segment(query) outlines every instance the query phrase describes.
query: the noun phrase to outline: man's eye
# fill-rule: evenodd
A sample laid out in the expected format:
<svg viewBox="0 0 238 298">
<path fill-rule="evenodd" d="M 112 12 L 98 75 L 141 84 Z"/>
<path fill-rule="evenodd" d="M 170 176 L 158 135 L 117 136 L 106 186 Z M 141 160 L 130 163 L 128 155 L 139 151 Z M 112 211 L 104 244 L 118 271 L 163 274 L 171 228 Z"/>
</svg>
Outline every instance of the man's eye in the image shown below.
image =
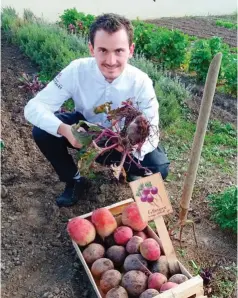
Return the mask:
<svg viewBox="0 0 238 298">
<path fill-rule="evenodd" d="M 99 51 L 103 53 L 107 52 L 106 51 L 105 49 L 100 49 Z"/>
<path fill-rule="evenodd" d="M 118 49 L 117 51 L 116 49 L 117 53 L 122 53 L 124 51 L 122 49 Z"/>
</svg>

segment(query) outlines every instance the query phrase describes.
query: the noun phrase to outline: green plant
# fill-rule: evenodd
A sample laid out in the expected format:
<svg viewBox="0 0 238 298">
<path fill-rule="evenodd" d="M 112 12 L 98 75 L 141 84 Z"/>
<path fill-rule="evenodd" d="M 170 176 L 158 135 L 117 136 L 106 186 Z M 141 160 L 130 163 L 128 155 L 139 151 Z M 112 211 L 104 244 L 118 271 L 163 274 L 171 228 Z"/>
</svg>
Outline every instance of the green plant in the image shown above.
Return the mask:
<svg viewBox="0 0 238 298">
<path fill-rule="evenodd" d="M 76 22 L 80 19 L 80 14 L 77 10 L 76 8 L 74 8 L 70 9 L 64 10 L 64 13 L 61 15 L 59 17 L 63 25 L 68 28 L 69 25 L 72 24 L 76 26 Z"/>
<path fill-rule="evenodd" d="M 59 17 L 61 21 L 60 20 L 60 24 L 67 28 L 71 33 L 76 33 L 84 35 L 86 35 L 89 33 L 89 29 L 95 18 L 96 17 L 88 13 L 87 15 L 83 13 L 77 11 L 76 8 L 71 8 L 73 9 L 69 9 L 65 10 L 63 14 Z"/>
<path fill-rule="evenodd" d="M 205 82 L 206 77 L 209 66 L 212 59 L 218 52 L 221 52 L 223 56 L 222 59 L 221 68 L 219 74 L 219 82 L 220 86 L 223 86 L 223 90 L 235 96 L 237 92 L 237 54 L 231 53 L 228 45 L 222 42 L 222 39 L 218 37 L 214 37 L 208 40 L 199 40 L 195 42 L 192 48 L 191 54 L 191 58 L 189 66 L 189 71 L 195 71 L 197 76 L 196 76 L 198 81 Z"/>
<path fill-rule="evenodd" d="M 137 55 L 129 61 L 133 66 L 137 67 L 146 73 L 153 80 L 155 88 L 156 95 L 159 102 L 160 119 L 160 123 L 161 127 L 165 127 L 175 122 L 181 115 L 183 106 L 185 101 L 191 98 L 190 87 L 185 87 L 185 85 L 181 83 L 180 79 L 177 77 L 172 78 L 170 75 L 158 70 L 152 62 L 141 55 Z"/>
<path fill-rule="evenodd" d="M 207 73 L 212 57 L 211 46 L 210 48 L 209 40 L 205 40 L 201 39 L 201 40 L 196 41 L 193 46 L 191 53 L 191 58 L 189 66 L 189 71 L 195 71 L 196 73 L 196 77 L 198 81 L 205 81 Z"/>
<path fill-rule="evenodd" d="M 228 53 L 226 59 L 225 63 L 223 76 L 225 81 L 224 88 L 224 90 L 225 92 L 235 96 L 237 95 L 237 55 L 235 54 Z"/>
<path fill-rule="evenodd" d="M 21 46 L 20 47 L 36 64 L 40 66 L 42 72 L 47 76 L 51 78 L 54 76 L 63 68 L 74 59 L 88 55 L 88 48 L 84 38 L 80 36 L 80 37 L 68 35 L 66 31 L 60 27 L 42 22 L 38 23 L 30 22 L 23 23 L 19 26 L 16 26 L 16 21 L 11 23 L 12 40 Z"/>
<path fill-rule="evenodd" d="M 208 198 L 211 202 L 209 204 L 212 210 L 212 212 L 211 219 L 218 223 L 221 228 L 226 230 L 230 230 L 234 232 L 235 233 L 237 233 L 237 210 L 238 212 L 237 205 L 237 188 L 238 187 L 234 186 L 224 190 L 222 193 L 214 194 L 209 195 Z"/>
<path fill-rule="evenodd" d="M 134 29 L 134 35 L 135 49 L 135 53 L 138 54 L 142 54 L 146 57 L 149 58 L 151 55 L 148 49 L 148 44 L 150 44 L 152 37 L 153 31 L 154 33 L 157 29 L 155 26 L 155 25 L 144 23 L 146 22 L 138 21 L 134 21 L 132 22 Z"/>
<path fill-rule="evenodd" d="M 27 9 L 24 9 L 23 14 L 23 19 L 29 22 L 33 22 L 37 20 L 36 16 L 34 14 L 31 10 Z"/>
<path fill-rule="evenodd" d="M 153 62 L 147 59 L 146 59 L 144 55 L 135 54 L 134 57 L 129 60 L 129 63 L 134 66 L 140 69 L 146 73 L 147 73 L 154 83 L 159 80 L 162 75 L 163 75 L 162 71 L 159 71 L 156 66 Z"/>
<path fill-rule="evenodd" d="M 157 84 L 156 82 L 155 89 L 156 95 L 159 102 L 160 125 L 163 128 L 170 125 L 178 120 L 181 116 L 182 110 L 175 93 L 173 93 L 173 89 L 169 92 L 164 91 L 158 82 Z"/>
<path fill-rule="evenodd" d="M 216 26 L 218 26 L 230 29 L 235 29 L 237 28 L 237 24 L 235 24 L 231 22 L 223 20 L 217 20 L 216 22 Z"/>
<path fill-rule="evenodd" d="M 188 44 L 188 39 L 186 35 L 182 33 L 178 30 L 171 31 L 165 28 L 161 28 L 152 34 L 151 40 L 147 47 L 148 52 L 149 51 L 151 58 L 154 58 L 158 64 L 167 69 L 172 69 L 179 68 L 182 63 L 183 65 Z"/>
<path fill-rule="evenodd" d="M 162 28 L 157 26 L 153 24 L 149 24 L 145 22 L 136 20 L 132 22 L 134 27 L 134 40 L 136 45 L 135 50 L 137 54 L 143 54 L 146 58 L 155 60 L 160 66 L 169 69 L 178 68 L 183 63 L 185 59 L 186 49 L 188 45 L 188 36 L 184 34 L 178 30 L 170 30 L 166 28 Z"/>
<path fill-rule="evenodd" d="M 14 23 L 17 18 L 19 18 L 15 10 L 16 9 L 14 9 L 10 7 L 6 7 L 2 9 L 1 16 L 1 26 L 5 32 L 6 30 L 9 34 L 9 32 L 11 29 L 12 24 Z"/>
</svg>

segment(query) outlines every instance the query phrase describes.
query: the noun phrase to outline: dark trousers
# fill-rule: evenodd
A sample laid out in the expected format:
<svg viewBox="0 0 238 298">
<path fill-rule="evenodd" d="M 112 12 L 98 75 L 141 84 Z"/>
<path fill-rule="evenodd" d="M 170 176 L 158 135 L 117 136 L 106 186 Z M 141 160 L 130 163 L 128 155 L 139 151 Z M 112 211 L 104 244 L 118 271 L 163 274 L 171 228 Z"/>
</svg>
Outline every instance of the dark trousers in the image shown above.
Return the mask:
<svg viewBox="0 0 238 298">
<path fill-rule="evenodd" d="M 72 156 L 68 153 L 68 148 L 72 148 L 72 146 L 65 137 L 56 137 L 37 127 L 33 127 L 33 137 L 37 145 L 43 154 L 52 165 L 59 177 L 60 181 L 66 182 L 70 182 L 78 170 L 78 169 L 73 160 Z M 154 173 L 160 172 L 164 180 L 167 176 L 169 171 L 169 161 L 163 149 L 160 146 L 151 152 L 147 154 L 142 161 L 140 161 L 141 166 L 150 169 Z M 115 150 L 111 150 L 98 158 L 96 162 L 107 165 L 114 164 L 119 164 L 121 159 L 121 153 Z M 76 123 L 80 120 L 85 120 L 81 114 L 77 112 L 73 112 L 69 113 L 56 113 L 55 115 L 64 123 L 71 125 Z M 139 168 L 127 158 L 124 164 L 124 167 L 126 172 L 130 175 L 141 176 L 145 176 L 145 171 Z M 139 161 L 135 158 L 133 159 L 137 162 Z"/>
</svg>

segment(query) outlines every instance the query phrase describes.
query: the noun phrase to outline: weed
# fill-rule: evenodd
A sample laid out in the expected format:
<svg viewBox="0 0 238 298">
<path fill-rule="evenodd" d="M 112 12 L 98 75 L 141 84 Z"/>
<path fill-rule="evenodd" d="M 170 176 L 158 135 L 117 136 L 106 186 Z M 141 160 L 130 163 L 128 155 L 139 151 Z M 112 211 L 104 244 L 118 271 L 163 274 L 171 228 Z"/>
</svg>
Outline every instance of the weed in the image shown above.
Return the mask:
<svg viewBox="0 0 238 298">
<path fill-rule="evenodd" d="M 237 187 L 231 187 L 226 189 L 225 188 L 224 192 L 216 194 L 209 195 L 207 200 L 210 200 L 209 206 L 210 205 L 212 209 L 212 214 L 211 219 L 218 223 L 221 228 L 227 230 L 227 229 L 232 231 L 237 234 L 237 210 L 238 212 L 237 205 Z"/>
</svg>

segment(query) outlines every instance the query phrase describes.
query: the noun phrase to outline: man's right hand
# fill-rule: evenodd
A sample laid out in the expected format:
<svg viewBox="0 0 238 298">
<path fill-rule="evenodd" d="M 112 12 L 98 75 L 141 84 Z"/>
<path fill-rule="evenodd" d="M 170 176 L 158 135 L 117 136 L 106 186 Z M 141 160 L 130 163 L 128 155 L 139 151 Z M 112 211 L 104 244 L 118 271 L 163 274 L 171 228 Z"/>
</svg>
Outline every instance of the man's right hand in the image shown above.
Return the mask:
<svg viewBox="0 0 238 298">
<path fill-rule="evenodd" d="M 76 148 L 81 149 L 82 147 L 82 146 L 75 138 L 71 130 L 71 126 L 67 124 L 63 123 L 59 126 L 57 133 L 65 137 L 74 148 Z"/>
</svg>

